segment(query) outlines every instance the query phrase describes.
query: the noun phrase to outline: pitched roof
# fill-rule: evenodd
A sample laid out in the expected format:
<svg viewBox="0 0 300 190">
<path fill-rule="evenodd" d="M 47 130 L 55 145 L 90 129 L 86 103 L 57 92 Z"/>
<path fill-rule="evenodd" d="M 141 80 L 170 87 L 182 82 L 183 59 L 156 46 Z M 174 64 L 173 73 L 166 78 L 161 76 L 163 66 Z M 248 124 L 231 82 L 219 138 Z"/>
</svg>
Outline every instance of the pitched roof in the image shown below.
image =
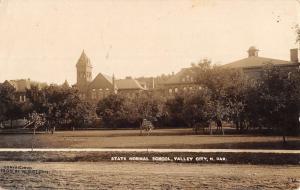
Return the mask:
<svg viewBox="0 0 300 190">
<path fill-rule="evenodd" d="M 91 62 L 90 64 L 90 60 L 86 55 L 84 51 L 85 50 L 83 50 L 81 55 L 77 62 L 76 66 L 85 66 L 92 67 Z"/>
<path fill-rule="evenodd" d="M 195 73 L 193 69 L 191 68 L 184 68 L 182 69 L 165 82 L 165 84 L 173 84 L 184 83 L 182 79 L 186 77 L 188 74 L 190 77 L 194 77 Z M 194 82 L 192 81 L 184 81 L 188 83 L 190 82 Z"/>
<path fill-rule="evenodd" d="M 104 78 L 110 82 L 111 83 L 113 83 L 113 78 L 108 75 L 104 74 L 102 74 Z"/>
<path fill-rule="evenodd" d="M 30 87 L 31 84 L 29 79 L 21 79 L 17 80 L 12 80 L 6 81 L 15 88 L 17 92 L 24 92 L 27 90 L 25 89 L 30 89 L 31 85 Z"/>
<path fill-rule="evenodd" d="M 15 88 L 16 92 L 24 92 L 27 90 L 25 89 L 30 89 L 31 87 L 31 85 L 37 86 L 40 89 L 48 85 L 46 84 L 48 83 L 44 83 L 33 81 L 32 81 L 29 79 L 19 79 L 15 80 L 7 80 L 3 83 L 11 84 L 10 85 Z"/>
<path fill-rule="evenodd" d="M 290 64 L 290 63 L 291 62 L 277 59 L 268 58 L 256 56 L 252 56 L 236 61 L 223 65 L 220 67 L 229 68 L 246 68 L 261 67 L 267 64 L 279 65 L 283 65 Z"/>
<path fill-rule="evenodd" d="M 130 78 L 125 78 L 127 79 L 122 79 L 116 80 L 116 85 L 119 90 L 131 89 L 132 90 L 138 89 L 145 90 L 139 83 L 137 80 Z"/>
<path fill-rule="evenodd" d="M 99 73 L 89 85 L 89 88 L 92 89 L 105 89 L 107 88 L 112 89 L 113 87 L 112 79 L 110 79 L 110 77 L 106 75 Z"/>
</svg>

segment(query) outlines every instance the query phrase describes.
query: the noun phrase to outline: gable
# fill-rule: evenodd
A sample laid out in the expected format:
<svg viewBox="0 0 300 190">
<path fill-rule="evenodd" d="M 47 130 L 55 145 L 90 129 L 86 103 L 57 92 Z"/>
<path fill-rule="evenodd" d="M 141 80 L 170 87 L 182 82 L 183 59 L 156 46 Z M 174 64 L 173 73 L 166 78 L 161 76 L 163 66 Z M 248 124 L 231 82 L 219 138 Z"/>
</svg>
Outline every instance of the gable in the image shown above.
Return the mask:
<svg viewBox="0 0 300 190">
<path fill-rule="evenodd" d="M 118 79 L 120 80 L 116 80 L 116 85 L 119 90 L 131 89 L 132 90 L 137 90 L 139 89 L 144 90 L 144 89 L 138 81 L 134 79 Z"/>
<path fill-rule="evenodd" d="M 104 89 L 102 90 L 109 89 L 113 89 L 113 85 L 112 80 L 109 80 L 108 76 L 104 76 L 103 74 L 99 73 L 95 78 L 89 85 L 89 89 Z"/>
</svg>

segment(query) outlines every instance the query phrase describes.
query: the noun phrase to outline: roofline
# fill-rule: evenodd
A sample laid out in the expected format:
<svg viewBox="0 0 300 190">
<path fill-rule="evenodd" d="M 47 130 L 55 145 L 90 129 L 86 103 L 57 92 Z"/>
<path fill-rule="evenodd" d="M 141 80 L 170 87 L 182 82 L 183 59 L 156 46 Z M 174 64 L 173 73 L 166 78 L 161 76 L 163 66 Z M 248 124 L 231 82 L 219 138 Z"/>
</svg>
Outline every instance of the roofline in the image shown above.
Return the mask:
<svg viewBox="0 0 300 190">
<path fill-rule="evenodd" d="M 273 64 L 271 63 L 272 66 L 279 67 L 283 67 L 296 66 L 300 66 L 300 63 L 294 63 L 280 64 Z M 230 68 L 233 69 L 253 69 L 262 68 L 265 66 L 251 66 L 249 67 L 244 67 Z"/>
<path fill-rule="evenodd" d="M 272 60 L 277 61 L 286 62 L 286 64 L 292 63 L 289 61 L 278 59 L 271 58 L 258 56 L 252 56 L 254 57 L 266 59 L 269 59 L 270 61 L 274 61 Z M 225 66 L 229 67 L 228 65 L 238 62 L 242 61 L 243 60 L 251 58 L 252 57 L 248 57 L 240 59 L 239 59 L 235 61 L 230 62 L 219 66 L 222 67 L 227 67 Z M 235 67 L 238 68 L 247 68 L 245 67 Z M 259 66 L 251 66 L 254 67 L 261 67 Z M 275 64 L 278 65 L 284 65 L 282 64 Z"/>
<path fill-rule="evenodd" d="M 197 82 L 179 82 L 175 83 L 161 83 L 164 85 L 184 85 L 197 84 Z"/>
</svg>

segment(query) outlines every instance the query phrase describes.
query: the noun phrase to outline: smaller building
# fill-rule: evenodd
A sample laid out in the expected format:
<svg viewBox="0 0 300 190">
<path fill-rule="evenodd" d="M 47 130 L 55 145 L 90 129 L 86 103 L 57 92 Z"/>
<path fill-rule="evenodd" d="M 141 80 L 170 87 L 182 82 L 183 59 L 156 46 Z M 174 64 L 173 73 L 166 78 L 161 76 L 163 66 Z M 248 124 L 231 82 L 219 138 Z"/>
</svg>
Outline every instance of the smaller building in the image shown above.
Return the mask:
<svg viewBox="0 0 300 190">
<path fill-rule="evenodd" d="M 34 81 L 32 81 L 29 79 L 19 79 L 17 80 L 7 80 L 2 84 L 4 85 L 8 85 L 12 86 L 15 90 L 15 94 L 14 95 L 16 100 L 17 100 L 20 102 L 26 102 L 27 98 L 26 97 L 26 91 L 27 89 L 31 89 L 32 86 L 35 86 L 39 88 L 37 89 L 41 89 L 47 86 L 47 83 L 43 83 Z"/>
</svg>

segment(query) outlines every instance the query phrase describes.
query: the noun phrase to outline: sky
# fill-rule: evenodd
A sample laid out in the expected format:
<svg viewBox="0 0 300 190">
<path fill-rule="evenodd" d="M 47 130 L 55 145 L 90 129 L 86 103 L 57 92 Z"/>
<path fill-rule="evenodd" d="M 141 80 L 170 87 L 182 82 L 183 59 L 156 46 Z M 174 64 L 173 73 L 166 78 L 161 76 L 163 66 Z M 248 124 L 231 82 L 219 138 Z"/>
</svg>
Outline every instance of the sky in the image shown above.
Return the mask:
<svg viewBox="0 0 300 190">
<path fill-rule="evenodd" d="M 150 76 L 156 76 L 173 72 L 178 72 L 181 68 L 188 67 L 204 58 L 208 58 L 217 64 L 223 64 L 247 57 L 247 51 L 250 46 L 255 46 L 260 50 L 259 56 L 286 60 L 290 60 L 289 49 L 299 47 L 296 43 L 295 25 L 300 23 L 300 0 L 138 0 L 42 0 L 0 0 L 0 81 L 16 79 L 29 78 L 36 81 L 62 84 L 66 79 L 73 85 L 76 81 L 76 70 L 75 65 L 83 49 L 90 59 L 93 66 L 93 78 L 100 72 L 109 75 L 115 74 L 116 78 Z"/>
</svg>

